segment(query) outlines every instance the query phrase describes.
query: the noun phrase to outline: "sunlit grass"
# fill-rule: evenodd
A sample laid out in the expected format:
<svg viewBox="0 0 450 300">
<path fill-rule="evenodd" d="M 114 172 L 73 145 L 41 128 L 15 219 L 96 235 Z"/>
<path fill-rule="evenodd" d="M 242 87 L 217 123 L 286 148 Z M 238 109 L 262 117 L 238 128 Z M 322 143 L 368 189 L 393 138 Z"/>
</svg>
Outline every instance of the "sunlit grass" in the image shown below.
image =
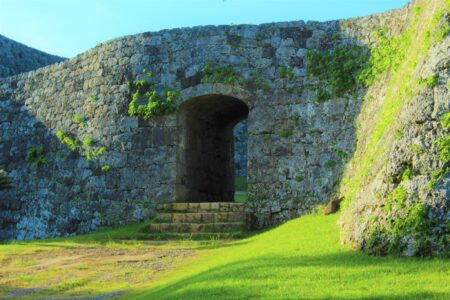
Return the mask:
<svg viewBox="0 0 450 300">
<path fill-rule="evenodd" d="M 93 297 L 100 295 L 122 299 L 138 298 L 143 299 L 262 299 L 381 298 L 425 298 L 444 299 L 450 297 L 450 289 L 446 283 L 450 280 L 450 261 L 441 259 L 426 260 L 369 256 L 348 249 L 340 244 L 336 216 L 329 217 L 312 215 L 294 220 L 276 228 L 240 240 L 224 242 L 219 240 L 199 241 L 186 240 L 157 243 L 136 239 L 142 235 L 141 228 L 146 224 L 137 224 L 75 237 L 6 244 L 0 246 L 0 299 L 21 291 L 29 292 L 20 296 L 19 299 Z"/>
<path fill-rule="evenodd" d="M 411 298 L 422 299 L 428 297 L 443 299 L 450 297 L 450 289 L 446 283 L 450 280 L 450 264 L 448 260 L 424 260 L 387 257 L 375 257 L 348 250 L 339 243 L 339 233 L 336 223 L 336 216 L 329 217 L 319 216 L 306 216 L 256 236 L 249 238 L 229 247 L 221 247 L 204 251 L 202 259 L 184 267 L 171 276 L 162 279 L 157 286 L 136 298 L 143 299 L 303 299 L 384 298 Z"/>
</svg>

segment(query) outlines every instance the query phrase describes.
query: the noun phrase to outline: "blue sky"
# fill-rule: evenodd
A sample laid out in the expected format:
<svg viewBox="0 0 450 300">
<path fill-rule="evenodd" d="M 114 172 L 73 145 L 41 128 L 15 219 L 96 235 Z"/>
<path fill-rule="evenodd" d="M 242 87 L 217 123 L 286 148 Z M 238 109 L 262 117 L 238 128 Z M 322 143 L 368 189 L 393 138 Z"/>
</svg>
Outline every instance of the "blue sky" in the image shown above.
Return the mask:
<svg viewBox="0 0 450 300">
<path fill-rule="evenodd" d="M 72 57 L 104 41 L 125 35 L 170 28 L 195 26 L 200 25 L 256 24 L 272 22 L 299 20 L 314 20 L 321 21 L 361 16 L 402 7 L 409 0 L 218 0 L 30 0 L 0 0 L 0 34 L 46 52 L 66 57 Z"/>
</svg>

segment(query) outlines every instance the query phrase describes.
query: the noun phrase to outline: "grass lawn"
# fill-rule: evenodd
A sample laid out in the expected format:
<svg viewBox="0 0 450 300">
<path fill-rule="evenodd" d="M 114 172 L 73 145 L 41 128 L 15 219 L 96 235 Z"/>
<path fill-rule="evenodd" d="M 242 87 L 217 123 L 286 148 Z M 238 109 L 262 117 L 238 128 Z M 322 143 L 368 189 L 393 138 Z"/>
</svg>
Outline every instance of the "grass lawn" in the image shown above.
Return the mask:
<svg viewBox="0 0 450 300">
<path fill-rule="evenodd" d="M 242 240 L 224 242 L 212 240 L 204 242 L 182 241 L 157 244 L 139 240 L 124 242 L 124 238 L 144 238 L 139 232 L 139 224 L 118 229 L 71 238 L 0 245 L 0 298 L 11 296 L 33 299 L 41 297 L 91 297 L 102 294 L 119 299 L 313 299 L 372 299 L 376 298 L 399 299 L 450 299 L 450 261 L 441 259 L 424 260 L 389 257 L 372 257 L 347 249 L 339 243 L 339 232 L 336 224 L 337 216 L 324 216 L 310 215 L 289 222 L 278 227 Z"/>
<path fill-rule="evenodd" d="M 247 180 L 246 176 L 235 176 L 234 182 L 235 190 L 235 201 L 238 202 L 243 203 L 247 202 L 248 197 L 247 196 Z"/>
</svg>

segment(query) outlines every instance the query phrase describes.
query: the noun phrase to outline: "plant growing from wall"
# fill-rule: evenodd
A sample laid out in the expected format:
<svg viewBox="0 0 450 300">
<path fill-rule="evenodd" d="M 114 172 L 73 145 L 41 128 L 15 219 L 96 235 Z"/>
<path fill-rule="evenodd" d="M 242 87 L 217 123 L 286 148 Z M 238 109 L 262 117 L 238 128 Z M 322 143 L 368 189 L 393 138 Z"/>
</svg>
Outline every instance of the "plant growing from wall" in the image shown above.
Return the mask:
<svg viewBox="0 0 450 300">
<path fill-rule="evenodd" d="M 78 139 L 75 138 L 75 139 L 72 138 L 66 134 L 61 130 L 57 130 L 56 135 L 61 144 L 65 145 L 69 150 L 73 152 L 77 151 L 79 142 Z"/>
<path fill-rule="evenodd" d="M 363 47 L 356 45 L 351 45 L 339 44 L 328 50 L 324 51 L 317 51 L 309 50 L 307 53 L 307 75 L 312 78 L 315 78 L 319 81 L 315 87 L 317 91 L 317 101 L 323 101 L 327 100 L 331 97 L 341 97 L 356 90 L 357 86 L 357 77 L 367 59 L 368 54 Z M 286 70 L 286 77 L 289 73 Z"/>
<path fill-rule="evenodd" d="M 26 155 L 26 161 L 31 164 L 38 166 L 42 165 L 43 164 L 48 164 L 48 159 L 45 155 L 45 153 L 44 146 L 40 145 L 38 146 L 33 146 L 28 149 Z"/>
<path fill-rule="evenodd" d="M 85 127 L 84 126 L 83 116 L 79 114 L 75 114 L 73 118 L 73 121 L 78 125 L 81 127 Z"/>
<path fill-rule="evenodd" d="M 146 80 L 138 80 L 128 82 L 129 88 L 129 94 L 131 98 L 128 109 L 128 114 L 131 116 L 139 116 L 147 121 L 159 116 L 172 113 L 177 110 L 178 106 L 175 102 L 179 97 L 180 93 L 178 90 L 172 90 L 165 86 L 162 94 L 158 93 L 155 86 Z M 146 70 L 144 70 L 148 78 L 152 78 L 152 73 Z"/>
<path fill-rule="evenodd" d="M 233 69 L 232 69 L 231 65 L 227 65 L 218 67 L 212 67 L 212 61 L 208 60 L 207 62 L 201 70 L 204 75 L 202 79 L 201 78 L 201 83 L 221 83 L 227 85 L 235 85 L 243 80 L 241 77 L 237 76 Z"/>
<path fill-rule="evenodd" d="M 0 169 L 0 191 L 3 191 L 11 188 L 11 182 L 6 171 L 2 169 Z"/>
<path fill-rule="evenodd" d="M 291 80 L 293 80 L 295 76 L 294 73 L 294 69 L 290 67 L 280 67 L 278 70 L 278 74 L 280 77 L 281 78 Z"/>
<path fill-rule="evenodd" d="M 56 135 L 61 144 L 65 145 L 70 151 L 74 152 L 78 152 L 85 157 L 87 161 L 92 161 L 92 159 L 97 158 L 106 154 L 106 147 L 103 146 L 99 147 L 94 147 L 92 138 L 88 136 L 84 137 L 82 141 L 77 138 L 72 138 L 61 130 L 56 131 Z"/>
<path fill-rule="evenodd" d="M 260 70 L 254 70 L 252 73 L 252 80 L 256 88 L 259 89 L 263 90 L 265 92 L 269 92 L 270 90 L 270 85 L 269 85 L 263 81 L 262 75 Z"/>
<path fill-rule="evenodd" d="M 369 87 L 384 84 L 385 95 L 381 106 L 377 108 L 376 118 L 371 118 L 364 130 L 358 129 L 357 138 L 364 136 L 365 143 L 359 143 L 341 182 L 341 194 L 345 195 L 344 208 L 340 222 L 345 225 L 341 238 L 346 241 L 352 242 L 356 241 L 361 242 L 360 246 L 369 252 L 381 254 L 392 253 L 400 253 L 406 249 L 408 240 L 412 242 L 418 250 L 412 254 L 429 255 L 431 251 L 429 246 L 431 237 L 436 235 L 429 229 L 434 227 L 428 218 L 428 208 L 422 203 L 418 201 L 418 196 L 414 194 L 406 196 L 408 200 L 404 201 L 403 182 L 407 181 L 412 174 L 403 174 L 402 180 L 387 197 L 379 199 L 389 205 L 384 214 L 375 216 L 380 219 L 374 220 L 367 224 L 365 219 L 355 217 L 361 214 L 361 207 L 355 200 L 357 196 L 361 196 L 371 179 L 385 168 L 379 168 L 381 162 L 387 163 L 386 159 L 394 143 L 396 133 L 402 124 L 397 121 L 403 107 L 424 87 L 419 84 L 421 80 L 418 74 L 421 60 L 426 58 L 431 45 L 438 42 L 443 22 L 442 11 L 448 11 L 449 2 L 421 2 L 429 13 L 419 14 L 400 35 L 392 37 L 387 35 L 387 30 L 381 28 L 376 34 L 378 41 L 375 47 L 371 49 L 371 56 L 357 77 L 359 84 Z M 447 172 L 445 167 L 432 173 L 429 188 L 436 184 L 436 178 Z M 356 230 L 363 229 L 362 238 L 355 237 Z M 438 149 L 444 149 L 445 142 L 435 144 Z M 429 87 L 439 83 L 431 79 Z"/>
<path fill-rule="evenodd" d="M 230 24 L 227 28 L 226 32 L 225 32 L 227 39 L 228 42 L 233 49 L 237 48 L 240 46 L 242 39 L 243 38 L 239 35 L 231 32 L 232 29 L 234 25 L 232 24 Z"/>
</svg>

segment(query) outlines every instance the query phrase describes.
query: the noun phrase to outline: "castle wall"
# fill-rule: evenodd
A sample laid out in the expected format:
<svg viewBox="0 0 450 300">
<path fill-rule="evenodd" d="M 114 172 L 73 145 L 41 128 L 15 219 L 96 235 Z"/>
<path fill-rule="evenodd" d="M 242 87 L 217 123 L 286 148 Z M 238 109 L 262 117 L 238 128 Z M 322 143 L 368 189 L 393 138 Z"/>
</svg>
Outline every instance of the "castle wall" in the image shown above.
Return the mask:
<svg viewBox="0 0 450 300">
<path fill-rule="evenodd" d="M 27 73 L 0 79 L 0 167 L 6 170 L 12 178 L 13 189 L 0 194 L 0 239 L 29 239 L 87 232 L 102 226 L 117 225 L 150 218 L 157 203 L 175 200 L 177 169 L 176 148 L 179 141 L 176 112 L 147 121 L 128 115 L 129 93 L 127 81 L 147 79 L 161 92 L 165 86 L 182 91 L 178 105 L 195 97 L 214 94 L 228 96 L 244 101 L 249 108 L 247 123 L 248 131 L 248 170 L 249 208 L 257 217 L 257 227 L 275 224 L 306 213 L 318 204 L 326 202 L 336 190 L 346 162 L 345 157 L 351 156 L 355 143 L 355 119 L 359 112 L 363 91 L 319 102 L 314 79 L 308 77 L 305 63 L 307 50 L 325 50 L 337 44 L 355 43 L 370 48 L 370 31 L 386 19 L 377 15 L 368 18 L 367 26 L 354 20 L 347 20 L 344 31 L 342 22 L 289 22 L 258 25 L 210 26 L 149 32 L 108 41 L 72 59 Z M 209 82 L 201 81 L 206 75 L 203 69 L 210 61 L 212 69 L 230 66 L 234 84 L 210 78 Z M 388 14 L 400 27 L 405 14 L 400 10 Z M 144 68 L 153 73 L 151 78 L 145 77 Z M 77 144 L 75 152 L 70 150 L 70 141 Z M 82 145 L 87 139 L 92 140 L 87 147 Z"/>
</svg>

